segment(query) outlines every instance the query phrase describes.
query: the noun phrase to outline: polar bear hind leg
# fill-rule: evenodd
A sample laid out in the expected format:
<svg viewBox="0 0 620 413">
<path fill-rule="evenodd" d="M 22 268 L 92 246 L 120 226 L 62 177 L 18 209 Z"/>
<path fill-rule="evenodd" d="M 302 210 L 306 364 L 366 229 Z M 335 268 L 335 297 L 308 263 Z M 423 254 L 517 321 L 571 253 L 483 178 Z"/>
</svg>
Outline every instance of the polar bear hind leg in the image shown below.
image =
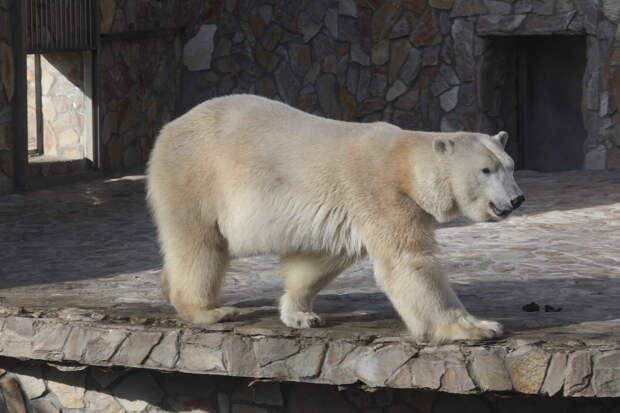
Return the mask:
<svg viewBox="0 0 620 413">
<path fill-rule="evenodd" d="M 312 311 L 314 299 L 318 293 L 338 275 L 351 264 L 353 260 L 347 257 L 309 254 L 296 254 L 283 257 L 278 271 L 285 278 L 285 293 L 280 300 L 280 318 L 285 325 L 292 328 L 299 328 L 316 327 L 323 324 L 321 318 Z"/>
</svg>

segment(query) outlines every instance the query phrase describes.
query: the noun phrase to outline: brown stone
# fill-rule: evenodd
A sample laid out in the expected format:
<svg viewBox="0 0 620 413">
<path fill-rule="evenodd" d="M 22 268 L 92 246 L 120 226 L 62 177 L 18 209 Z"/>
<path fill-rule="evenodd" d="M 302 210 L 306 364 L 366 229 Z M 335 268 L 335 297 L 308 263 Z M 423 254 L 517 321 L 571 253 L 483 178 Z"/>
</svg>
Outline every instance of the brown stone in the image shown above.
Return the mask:
<svg viewBox="0 0 620 413">
<path fill-rule="evenodd" d="M 277 64 L 280 58 L 277 54 L 270 52 L 266 50 L 261 46 L 257 45 L 254 51 L 254 55 L 258 63 L 268 71 L 271 71 Z"/>
<path fill-rule="evenodd" d="M 393 83 L 396 79 L 401 68 L 408 56 L 411 46 L 407 38 L 394 40 L 391 45 L 390 56 L 389 73 L 388 77 L 389 83 Z"/>
<path fill-rule="evenodd" d="M 12 378 L 2 378 L 0 381 L 0 389 L 6 405 L 7 411 L 11 413 L 27 413 L 26 407 L 20 390 L 19 384 L 16 379 Z"/>
<path fill-rule="evenodd" d="M 342 113 L 342 120 L 353 120 L 356 112 L 357 103 L 354 95 L 348 92 L 346 88 L 340 86 L 340 92 L 339 94 L 340 98 L 340 102 Z"/>
<path fill-rule="evenodd" d="M 417 14 L 419 14 L 424 11 L 425 7 L 426 9 L 427 0 L 403 0 L 403 7 L 407 10 L 412 11 Z"/>
<path fill-rule="evenodd" d="M 385 39 L 376 43 L 373 47 L 371 51 L 371 58 L 372 62 L 376 65 L 382 65 L 386 63 L 389 59 L 389 40 Z"/>
<path fill-rule="evenodd" d="M 454 0 L 429 0 L 429 5 L 434 8 L 440 9 L 447 10 L 451 8 L 454 2 Z"/>
<path fill-rule="evenodd" d="M 100 30 L 102 33 L 106 33 L 110 31 L 114 18 L 116 10 L 116 0 L 99 0 L 100 9 L 101 15 Z"/>
<path fill-rule="evenodd" d="M 400 16 L 402 12 L 402 5 L 400 1 L 394 0 L 388 0 L 382 3 L 384 4 L 374 13 L 372 20 L 371 32 L 373 41 L 377 42 L 386 38 L 390 32 L 393 26 Z"/>
<path fill-rule="evenodd" d="M 441 379 L 441 390 L 453 393 L 466 393 L 470 392 L 476 388 L 468 373 L 467 369 L 464 364 L 459 366 L 449 366 Z"/>
<path fill-rule="evenodd" d="M 431 8 L 428 8 L 424 14 L 418 18 L 419 17 L 411 17 L 409 21 L 409 26 L 411 27 L 410 40 L 416 47 L 424 46 L 428 46 L 441 43 L 441 36 L 437 22 Z"/>
<path fill-rule="evenodd" d="M 512 378 L 515 390 L 523 393 L 534 394 L 538 393 L 544 379 L 550 356 L 537 349 L 525 347 L 509 354 L 506 358 L 508 369 Z"/>
</svg>

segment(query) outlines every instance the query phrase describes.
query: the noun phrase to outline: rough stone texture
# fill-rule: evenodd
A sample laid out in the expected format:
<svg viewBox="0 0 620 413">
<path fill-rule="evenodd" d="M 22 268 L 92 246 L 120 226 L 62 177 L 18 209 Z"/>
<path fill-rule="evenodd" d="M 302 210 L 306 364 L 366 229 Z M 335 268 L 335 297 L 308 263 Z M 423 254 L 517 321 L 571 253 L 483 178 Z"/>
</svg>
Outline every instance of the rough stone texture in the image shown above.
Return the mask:
<svg viewBox="0 0 620 413">
<path fill-rule="evenodd" d="M 564 376 L 566 368 L 567 356 L 568 355 L 559 353 L 553 355 L 547 371 L 545 380 L 540 392 L 553 396 L 557 394 L 562 390 L 564 383 Z"/>
<path fill-rule="evenodd" d="M 217 25 L 211 24 L 206 25 L 202 25 L 196 35 L 185 44 L 183 51 L 183 55 L 184 63 L 188 70 L 193 71 L 198 71 L 208 69 L 211 67 L 211 61 L 214 48 L 214 37 L 217 30 Z"/>
<path fill-rule="evenodd" d="M 512 382 L 504 364 L 504 354 L 483 350 L 476 353 L 471 364 L 472 372 L 474 379 L 482 391 L 510 391 L 512 388 Z"/>
<path fill-rule="evenodd" d="M 507 364 L 515 390 L 523 393 L 534 394 L 538 393 L 543 382 L 550 356 L 542 352 L 538 349 L 524 347 L 507 355 Z"/>
</svg>

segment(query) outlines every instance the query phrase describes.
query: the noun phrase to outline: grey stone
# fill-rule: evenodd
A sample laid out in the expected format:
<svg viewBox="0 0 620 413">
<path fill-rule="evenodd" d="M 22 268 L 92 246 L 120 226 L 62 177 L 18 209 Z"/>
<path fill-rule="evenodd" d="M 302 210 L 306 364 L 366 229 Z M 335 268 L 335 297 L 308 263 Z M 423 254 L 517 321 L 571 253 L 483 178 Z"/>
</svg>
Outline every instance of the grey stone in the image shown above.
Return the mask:
<svg viewBox="0 0 620 413">
<path fill-rule="evenodd" d="M 424 357 L 426 358 L 418 358 L 413 360 L 411 364 L 411 381 L 413 386 L 420 388 L 426 388 L 435 390 L 440 388 L 441 384 L 441 380 L 446 370 L 445 362 L 442 360 L 437 360 Z"/>
<path fill-rule="evenodd" d="M 408 88 L 406 84 L 405 84 L 400 80 L 396 80 L 393 85 L 389 88 L 387 93 L 386 96 L 386 101 L 391 102 L 393 101 L 402 95 L 406 92 Z"/>
<path fill-rule="evenodd" d="M 389 59 L 389 41 L 387 38 L 376 43 L 373 47 L 371 51 L 371 58 L 372 62 L 376 65 L 382 65 L 386 63 Z"/>
<path fill-rule="evenodd" d="M 620 351 L 610 351 L 602 354 L 595 359 L 593 376 L 592 380 L 597 397 L 616 397 L 620 392 Z"/>
<path fill-rule="evenodd" d="M 22 391 L 28 399 L 33 399 L 39 397 L 45 392 L 46 388 L 42 373 L 41 367 L 36 365 L 22 365 L 11 370 L 20 383 Z"/>
<path fill-rule="evenodd" d="M 68 360 L 80 361 L 83 360 L 92 363 L 100 363 L 108 361 L 125 338 L 127 333 L 121 330 L 115 329 L 100 329 L 81 327 L 74 327 L 71 332 L 63 349 L 63 359 Z"/>
<path fill-rule="evenodd" d="M 254 351 L 258 363 L 261 367 L 273 362 L 285 359 L 300 351 L 299 345 L 293 340 L 282 338 L 265 338 L 254 342 Z"/>
<path fill-rule="evenodd" d="M 566 32 L 575 14 L 575 10 L 560 14 L 555 14 L 548 16 L 542 16 L 534 14 L 527 15 L 523 28 L 527 34 L 547 34 L 557 32 Z"/>
<path fill-rule="evenodd" d="M 375 11 L 372 18 L 371 31 L 373 41 L 377 42 L 386 38 L 394 24 L 399 18 L 402 12 L 402 5 L 399 1 L 393 0 L 388 0 L 381 2 L 381 6 Z"/>
<path fill-rule="evenodd" d="M 180 348 L 179 365 L 182 368 L 190 371 L 203 372 L 214 371 L 225 372 L 225 367 L 223 361 L 223 354 L 221 350 L 213 350 L 199 345 L 187 343 L 183 343 Z"/>
<path fill-rule="evenodd" d="M 479 18 L 476 25 L 476 33 L 480 35 L 507 34 L 514 32 L 518 29 L 526 18 L 526 14 L 515 14 L 507 16 L 495 15 L 486 15 Z"/>
<path fill-rule="evenodd" d="M 370 83 L 369 92 L 371 96 L 383 96 L 385 92 L 387 85 L 387 76 L 383 74 L 379 73 L 375 73 Z"/>
<path fill-rule="evenodd" d="M 125 412 L 117 400 L 111 395 L 107 393 L 89 390 L 84 395 L 85 412 L 90 412 L 121 413 Z"/>
<path fill-rule="evenodd" d="M 359 80 L 359 68 L 354 65 L 349 65 L 347 71 L 346 80 L 346 84 L 347 90 L 351 93 L 355 95 L 357 91 L 357 88 Z"/>
<path fill-rule="evenodd" d="M 326 13 L 325 20 L 325 24 L 329 32 L 334 38 L 338 38 L 338 11 L 335 9 L 329 9 Z"/>
<path fill-rule="evenodd" d="M 265 25 L 268 25 L 273 21 L 274 17 L 273 10 L 273 6 L 268 4 L 264 4 L 260 6 L 259 5 L 258 10 L 259 14 L 261 17 Z"/>
<path fill-rule="evenodd" d="M 409 33 L 409 24 L 407 18 L 403 16 L 393 25 L 389 35 L 389 39 L 394 39 L 403 37 L 407 37 Z"/>
<path fill-rule="evenodd" d="M 455 108 L 458 102 L 459 86 L 455 86 L 443 93 L 440 97 L 440 106 L 443 111 L 449 112 Z"/>
<path fill-rule="evenodd" d="M 321 70 L 321 66 L 318 62 L 314 62 L 306 74 L 303 84 L 306 85 L 313 85 L 316 81 L 316 79 Z"/>
<path fill-rule="evenodd" d="M 311 59 L 310 46 L 303 44 L 290 44 L 288 50 L 288 56 L 289 54 L 291 68 L 295 74 L 301 76 L 305 75 L 310 67 L 311 63 Z"/>
<path fill-rule="evenodd" d="M 135 331 L 137 332 L 132 332 L 122 344 L 112 359 L 113 362 L 126 366 L 127 365 L 138 365 L 142 364 L 155 345 L 159 343 L 162 338 L 162 333 L 158 332 L 145 332 Z"/>
<path fill-rule="evenodd" d="M 607 149 L 604 145 L 600 145 L 592 149 L 587 152 L 584 159 L 584 170 L 601 170 L 605 169 L 607 154 Z"/>
<path fill-rule="evenodd" d="M 325 115 L 326 116 L 333 119 L 340 119 L 340 105 L 337 92 L 338 85 L 336 79 L 336 77 L 330 74 L 323 74 L 318 77 L 316 83 L 316 88 L 319 99 L 319 104 Z"/>
<path fill-rule="evenodd" d="M 306 43 L 310 41 L 320 30 L 322 26 L 325 13 L 325 10 L 323 6 L 320 2 L 310 2 L 304 11 L 301 12 L 298 17 L 298 23 L 297 25 L 303 36 L 303 41 Z"/>
<path fill-rule="evenodd" d="M 352 17 L 357 17 L 358 15 L 358 10 L 356 2 L 353 0 L 338 0 L 338 6 L 339 6 L 338 10 L 339 14 Z"/>
<path fill-rule="evenodd" d="M 547 371 L 546 376 L 541 389 L 541 393 L 548 394 L 549 396 L 553 396 L 557 394 L 561 391 L 563 386 L 567 360 L 567 354 L 557 353 L 553 355 Z"/>
<path fill-rule="evenodd" d="M 419 96 L 420 92 L 418 87 L 404 94 L 397 99 L 394 104 L 395 107 L 401 109 L 408 111 L 412 110 L 417 104 L 419 100 Z"/>
<path fill-rule="evenodd" d="M 472 372 L 473 376 L 481 390 L 486 391 L 508 391 L 512 390 L 512 384 L 508 373 L 504 365 L 503 359 L 503 355 L 490 350 L 485 350 L 473 354 L 474 357 L 471 363 Z"/>
<path fill-rule="evenodd" d="M 50 401 L 43 398 L 38 399 L 30 401 L 30 405 L 33 412 L 38 413 L 60 413 L 60 409 L 59 409 Z"/>
<path fill-rule="evenodd" d="M 601 0 L 604 15 L 611 21 L 615 23 L 619 23 L 620 19 L 620 3 L 616 0 Z"/>
<path fill-rule="evenodd" d="M 139 372 L 127 376 L 118 383 L 114 390 L 114 395 L 123 408 L 130 412 L 137 411 L 143 411 L 149 405 L 156 405 L 163 397 L 163 391 L 149 373 L 143 372 Z"/>
<path fill-rule="evenodd" d="M 590 355 L 588 350 L 571 353 L 568 357 L 564 388 L 564 396 L 577 396 L 590 386 L 590 379 L 592 375 L 592 364 Z"/>
<path fill-rule="evenodd" d="M 424 49 L 422 61 L 423 61 L 423 66 L 435 66 L 439 64 L 440 46 L 432 46 Z"/>
<path fill-rule="evenodd" d="M 509 2 L 493 0 L 485 0 L 486 7 L 488 8 L 488 14 L 493 15 L 505 15 L 510 14 L 512 6 Z"/>
<path fill-rule="evenodd" d="M 71 330 L 70 326 L 45 325 L 39 327 L 33 339 L 33 352 L 38 355 L 51 359 L 57 354 L 61 353 L 64 345 Z"/>
<path fill-rule="evenodd" d="M 325 344 L 319 343 L 312 345 L 287 359 L 285 364 L 292 373 L 294 377 L 302 378 L 307 377 L 314 377 L 319 375 L 326 348 Z"/>
<path fill-rule="evenodd" d="M 210 69 L 211 65 L 211 60 L 214 49 L 214 36 L 217 30 L 217 25 L 211 24 L 202 25 L 196 35 L 186 43 L 183 49 L 183 60 L 186 67 L 191 71 L 197 71 Z"/>
<path fill-rule="evenodd" d="M 408 56 L 411 46 L 407 38 L 404 38 L 393 41 L 390 50 L 389 77 L 389 82 L 393 83 L 397 76 L 401 68 Z"/>
<path fill-rule="evenodd" d="M 172 368 L 176 364 L 178 357 L 178 345 L 179 331 L 166 332 L 162 339 L 152 350 L 145 364 L 151 366 L 158 366 L 166 368 Z"/>
<path fill-rule="evenodd" d="M 474 22 L 466 19 L 457 19 L 454 23 L 452 29 L 452 36 L 454 40 L 456 71 L 461 81 L 472 81 L 474 78 L 475 63 L 473 54 L 474 36 Z"/>
<path fill-rule="evenodd" d="M 417 76 L 421 68 L 422 60 L 422 54 L 419 50 L 415 48 L 411 48 L 408 54 L 408 56 L 401 69 L 400 78 L 405 84 L 409 85 Z"/>
<path fill-rule="evenodd" d="M 369 348 L 361 348 L 349 354 L 342 366 L 351 371 L 360 380 L 371 387 L 383 386 L 398 369 L 417 353 L 416 349 L 403 345 L 393 345 L 375 351 Z"/>
<path fill-rule="evenodd" d="M 257 360 L 258 353 L 253 351 L 254 345 L 250 339 L 242 336 L 232 336 L 227 339 L 223 347 L 224 351 L 228 374 L 239 376 L 248 376 L 252 377 L 257 375 L 256 370 L 260 364 Z"/>
<path fill-rule="evenodd" d="M 354 44 L 352 45 L 351 46 L 351 61 L 354 62 L 361 64 L 359 65 L 368 66 L 370 63 L 370 58 L 361 48 L 358 44 Z"/>
<path fill-rule="evenodd" d="M 482 0 L 455 0 L 455 4 L 451 10 L 450 17 L 463 17 L 484 14 L 488 12 L 488 11 Z"/>
<path fill-rule="evenodd" d="M 572 0 L 557 0 L 556 2 L 555 11 L 559 13 L 562 13 L 574 10 L 575 6 Z"/>
<path fill-rule="evenodd" d="M 516 0 L 514 3 L 514 12 L 515 14 L 526 13 L 530 13 L 533 9 L 533 7 L 532 0 Z"/>
<path fill-rule="evenodd" d="M 301 83 L 294 74 L 287 63 L 288 62 L 281 62 L 274 73 L 278 91 L 284 102 L 290 104 L 294 103 L 301 88 Z"/>
<path fill-rule="evenodd" d="M 550 15 L 554 13 L 555 0 L 532 0 L 532 8 L 534 13 L 540 15 Z"/>
</svg>

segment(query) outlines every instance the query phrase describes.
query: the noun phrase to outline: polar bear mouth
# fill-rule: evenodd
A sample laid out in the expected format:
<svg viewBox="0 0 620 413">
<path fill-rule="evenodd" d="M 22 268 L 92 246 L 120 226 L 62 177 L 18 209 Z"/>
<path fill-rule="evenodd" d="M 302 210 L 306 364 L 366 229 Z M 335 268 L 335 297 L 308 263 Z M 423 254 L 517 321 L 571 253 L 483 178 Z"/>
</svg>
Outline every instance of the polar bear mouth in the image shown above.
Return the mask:
<svg viewBox="0 0 620 413">
<path fill-rule="evenodd" d="M 512 211 L 512 209 L 504 210 L 499 209 L 493 202 L 489 202 L 489 205 L 494 214 L 498 217 L 503 218 L 507 217 Z"/>
</svg>

